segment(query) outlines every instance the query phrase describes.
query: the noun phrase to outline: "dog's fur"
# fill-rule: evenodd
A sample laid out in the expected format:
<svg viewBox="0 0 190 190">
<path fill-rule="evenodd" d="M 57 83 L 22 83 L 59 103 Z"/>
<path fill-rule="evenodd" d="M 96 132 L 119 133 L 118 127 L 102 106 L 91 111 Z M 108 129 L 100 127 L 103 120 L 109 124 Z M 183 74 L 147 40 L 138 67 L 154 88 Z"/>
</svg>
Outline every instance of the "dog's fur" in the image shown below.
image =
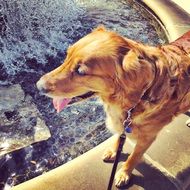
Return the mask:
<svg viewBox="0 0 190 190">
<path fill-rule="evenodd" d="M 125 185 L 128 181 L 132 171 L 144 153 L 155 139 L 159 131 L 177 115 L 185 112 L 190 109 L 190 58 L 186 51 L 173 44 L 156 47 L 150 47 L 122 37 L 114 32 L 108 31 L 104 27 L 100 27 L 77 42 L 68 49 L 68 54 L 63 64 L 53 71 L 43 76 L 39 81 L 43 80 L 44 88 L 48 89 L 47 95 L 51 97 L 73 97 L 81 95 L 91 91 L 102 99 L 105 110 L 107 116 L 106 121 L 107 127 L 113 132 L 119 134 L 123 133 L 123 122 L 126 118 L 127 110 L 136 105 L 132 113 L 132 132 L 136 138 L 137 142 L 134 150 L 122 167 L 117 173 L 115 179 L 118 186 Z M 106 151 L 103 157 L 106 161 L 114 159 L 118 144 L 118 140 L 114 147 Z"/>
</svg>

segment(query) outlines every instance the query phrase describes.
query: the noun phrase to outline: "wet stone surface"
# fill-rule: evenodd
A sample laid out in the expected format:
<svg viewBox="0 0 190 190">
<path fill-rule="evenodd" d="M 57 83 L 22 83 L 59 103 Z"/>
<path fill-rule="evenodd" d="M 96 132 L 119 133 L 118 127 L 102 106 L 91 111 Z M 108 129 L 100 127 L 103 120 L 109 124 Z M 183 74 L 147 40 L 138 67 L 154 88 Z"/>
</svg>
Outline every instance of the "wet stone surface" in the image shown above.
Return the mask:
<svg viewBox="0 0 190 190">
<path fill-rule="evenodd" d="M 9 87 L 0 87 L 0 157 L 4 154 L 31 144 L 43 140 L 47 140 L 51 136 L 48 128 L 42 119 L 42 117 L 35 105 L 31 101 L 32 99 L 30 95 L 25 96 L 24 92 L 21 87 L 22 86 L 18 85 L 13 85 Z"/>
<path fill-rule="evenodd" d="M 48 140 L 35 143 L 19 150 L 7 154 L 0 157 L 0 189 L 5 186 L 9 187 L 27 180 L 39 175 L 47 171 L 69 161 L 97 145 L 106 139 L 111 135 L 105 127 L 104 122 L 105 114 L 101 105 L 98 100 L 92 99 L 66 108 L 58 115 L 52 106 L 52 100 L 39 94 L 35 84 L 40 77 L 45 73 L 50 71 L 60 65 L 64 60 L 68 46 L 76 41 L 88 33 L 99 24 L 103 24 L 108 28 L 116 31 L 125 36 L 135 40 L 154 45 L 165 42 L 159 38 L 156 31 L 149 21 L 143 17 L 140 9 L 136 10 L 127 1 L 117 0 L 108 1 L 106 0 L 92 0 L 88 1 L 68 0 L 41 0 L 37 1 L 21 0 L 4 0 L 0 6 L 0 87 L 9 86 L 10 88 L 15 84 L 19 84 L 22 88 L 26 97 L 30 97 L 30 104 L 26 107 L 31 107 L 36 106 L 40 113 L 44 123 L 49 129 L 51 136 Z M 9 118 L 12 114 L 17 118 L 19 114 L 12 109 L 11 113 L 2 114 L 1 119 L 3 120 Z M 26 121 L 28 121 L 27 113 L 32 115 L 34 111 L 26 113 Z M 21 134 L 17 143 L 21 142 L 23 138 Z M 0 132 L 0 137 L 4 136 L 3 132 Z M 16 119 L 10 122 L 16 123 Z M 9 132 L 5 132 L 7 137 Z"/>
</svg>

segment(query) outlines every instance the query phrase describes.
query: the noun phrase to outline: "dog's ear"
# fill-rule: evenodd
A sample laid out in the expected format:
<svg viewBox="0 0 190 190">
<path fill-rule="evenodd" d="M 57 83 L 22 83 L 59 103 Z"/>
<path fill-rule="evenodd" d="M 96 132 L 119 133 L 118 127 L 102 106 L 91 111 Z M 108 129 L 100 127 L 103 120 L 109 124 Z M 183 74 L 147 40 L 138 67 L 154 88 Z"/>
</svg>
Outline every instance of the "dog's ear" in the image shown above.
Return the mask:
<svg viewBox="0 0 190 190">
<path fill-rule="evenodd" d="M 149 63 L 150 62 L 145 59 L 149 59 L 149 55 L 146 55 L 143 51 L 143 53 L 136 48 L 137 49 L 132 48 L 134 49 L 129 50 L 123 58 L 122 63 L 122 67 L 124 71 L 123 74 L 124 75 L 124 79 L 126 82 L 126 87 L 129 93 L 129 98 L 133 104 L 134 104 L 140 100 L 146 90 L 148 89 L 154 78 L 153 65 Z"/>
<path fill-rule="evenodd" d="M 125 71 L 128 71 L 130 69 L 138 69 L 139 63 L 139 57 L 138 53 L 131 49 L 131 50 L 127 52 L 127 53 L 123 58 L 122 62 L 122 66 Z"/>
<path fill-rule="evenodd" d="M 143 45 L 139 43 L 135 43 L 137 44 L 132 44 L 131 47 L 130 51 L 126 52 L 126 53 L 123 58 L 122 62 L 122 66 L 125 71 L 132 70 L 136 69 L 134 70 L 138 71 L 141 67 L 141 69 L 146 67 L 150 68 L 155 64 L 158 59 L 159 55 L 158 54 L 158 49 L 154 47 L 148 47 Z"/>
<path fill-rule="evenodd" d="M 94 31 L 106 31 L 106 29 L 104 25 L 99 25 L 98 27 L 93 30 Z"/>
</svg>

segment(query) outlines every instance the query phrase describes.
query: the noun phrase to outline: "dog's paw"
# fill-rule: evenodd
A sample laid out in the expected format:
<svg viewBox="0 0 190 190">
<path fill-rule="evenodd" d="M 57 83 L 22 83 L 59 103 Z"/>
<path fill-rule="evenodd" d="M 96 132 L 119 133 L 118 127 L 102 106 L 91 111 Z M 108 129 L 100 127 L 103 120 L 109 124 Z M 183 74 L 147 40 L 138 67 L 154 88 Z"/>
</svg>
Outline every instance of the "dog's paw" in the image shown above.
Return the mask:
<svg viewBox="0 0 190 190">
<path fill-rule="evenodd" d="M 129 183 L 130 175 L 128 175 L 128 173 L 124 170 L 122 168 L 116 173 L 115 178 L 115 183 L 116 187 L 120 187 L 128 184 Z"/>
<path fill-rule="evenodd" d="M 105 151 L 102 158 L 104 159 L 102 160 L 106 162 L 113 161 L 114 161 L 116 156 L 116 152 L 110 149 L 109 149 Z"/>
<path fill-rule="evenodd" d="M 190 127 L 190 120 L 189 118 L 186 122 L 187 127 Z"/>
</svg>

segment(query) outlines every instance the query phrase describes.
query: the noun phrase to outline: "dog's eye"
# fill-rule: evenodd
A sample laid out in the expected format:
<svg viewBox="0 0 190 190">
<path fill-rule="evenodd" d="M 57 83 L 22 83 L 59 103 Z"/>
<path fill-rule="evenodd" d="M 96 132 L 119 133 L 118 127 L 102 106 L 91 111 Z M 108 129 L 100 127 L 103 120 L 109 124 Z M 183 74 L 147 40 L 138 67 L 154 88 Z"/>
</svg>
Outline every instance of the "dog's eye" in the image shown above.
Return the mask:
<svg viewBox="0 0 190 190">
<path fill-rule="evenodd" d="M 86 75 L 85 70 L 80 66 L 82 65 L 78 65 L 75 70 L 75 71 L 78 75 L 82 76 Z"/>
</svg>

